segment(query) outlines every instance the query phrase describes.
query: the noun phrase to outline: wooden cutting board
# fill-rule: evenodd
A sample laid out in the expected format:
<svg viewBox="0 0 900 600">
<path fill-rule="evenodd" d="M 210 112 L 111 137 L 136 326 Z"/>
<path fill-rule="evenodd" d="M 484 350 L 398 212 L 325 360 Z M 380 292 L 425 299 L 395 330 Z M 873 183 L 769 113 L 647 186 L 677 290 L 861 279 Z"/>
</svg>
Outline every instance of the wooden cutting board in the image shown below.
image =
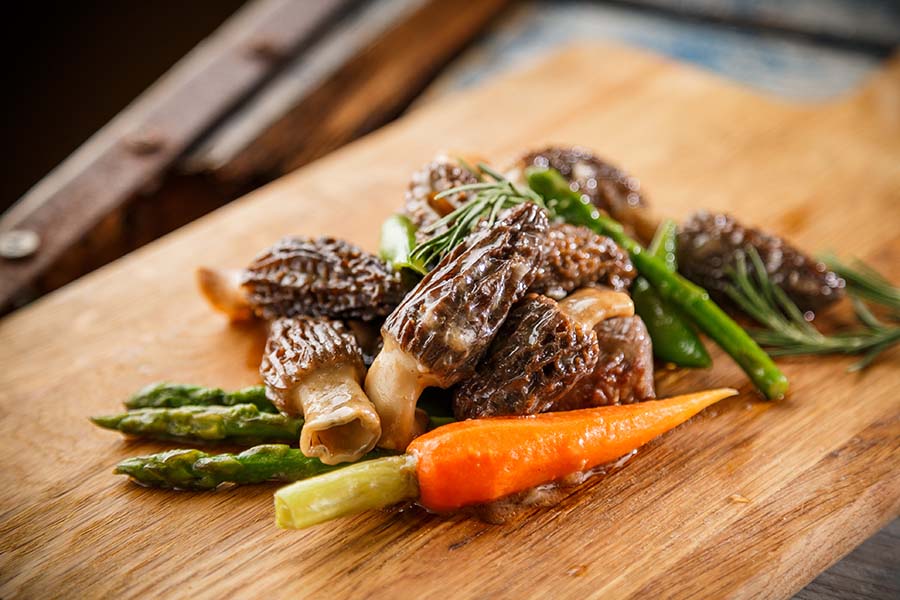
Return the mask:
<svg viewBox="0 0 900 600">
<path fill-rule="evenodd" d="M 860 376 L 844 372 L 851 359 L 794 359 L 783 363 L 792 383 L 792 396 L 777 404 L 759 401 L 733 364 L 718 352 L 711 372 L 665 373 L 658 379 L 661 395 L 726 384 L 744 391 L 643 449 L 623 470 L 574 490 L 554 509 L 533 509 L 516 522 L 498 526 L 463 517 L 441 518 L 416 509 L 368 514 L 300 532 L 281 531 L 273 525 L 272 485 L 190 494 L 141 489 L 109 473 L 115 462 L 163 446 L 127 441 L 91 426 L 86 416 L 119 410 L 121 400 L 147 382 L 165 379 L 229 387 L 255 383 L 261 343 L 256 328 L 232 328 L 206 307 L 194 289 L 193 270 L 199 265 L 242 266 L 259 250 L 283 234 L 335 234 L 374 249 L 380 221 L 399 206 L 408 174 L 439 150 L 475 151 L 499 164 L 524 150 L 549 142 L 587 145 L 637 175 L 658 212 L 679 218 L 700 207 L 731 211 L 746 221 L 789 236 L 805 248 L 865 257 L 896 280 L 900 272 L 900 61 L 895 60 L 860 92 L 838 102 L 813 107 L 775 101 L 674 62 L 628 49 L 594 46 L 573 48 L 528 70 L 426 108 L 21 310 L 0 323 L 0 450 L 0 597 L 362 597 L 787 597 L 900 512 L 900 370 L 896 351 Z"/>
</svg>

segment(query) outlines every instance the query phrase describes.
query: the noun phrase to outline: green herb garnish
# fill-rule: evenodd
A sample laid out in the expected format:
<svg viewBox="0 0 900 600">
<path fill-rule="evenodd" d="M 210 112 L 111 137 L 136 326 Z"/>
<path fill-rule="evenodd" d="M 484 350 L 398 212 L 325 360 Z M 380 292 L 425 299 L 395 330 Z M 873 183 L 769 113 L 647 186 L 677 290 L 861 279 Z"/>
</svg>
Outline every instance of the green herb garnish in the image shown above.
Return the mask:
<svg viewBox="0 0 900 600">
<path fill-rule="evenodd" d="M 846 281 L 848 291 L 857 296 L 889 308 L 893 311 L 893 318 L 900 318 L 900 288 L 892 285 L 886 278 L 869 266 L 856 258 L 849 264 L 840 260 L 832 254 L 826 254 L 820 258 L 838 275 Z"/>
<path fill-rule="evenodd" d="M 755 249 L 751 248 L 748 253 L 753 268 L 751 272 L 744 257 L 740 256 L 732 273 L 732 284 L 726 290 L 729 297 L 749 316 L 765 328 L 751 331 L 751 335 L 773 355 L 830 354 L 862 354 L 864 358 L 850 367 L 851 371 L 862 370 L 870 364 L 886 349 L 900 341 L 900 327 L 890 326 L 877 319 L 861 300 L 862 293 L 850 288 L 855 313 L 862 326 L 857 330 L 829 335 L 823 334 L 807 321 L 803 313 L 781 288 L 771 281 L 761 259 Z M 869 272 L 882 277 L 867 267 Z"/>
<path fill-rule="evenodd" d="M 451 252 L 479 224 L 489 228 L 495 223 L 499 214 L 505 209 L 527 202 L 531 202 L 543 207 L 544 203 L 542 198 L 532 190 L 518 187 L 488 166 L 480 163 L 478 167 L 480 171 L 490 176 L 495 181 L 486 181 L 453 187 L 436 195 L 436 199 L 463 192 L 474 192 L 474 197 L 464 204 L 436 222 L 421 229 L 422 234 L 431 235 L 428 240 L 417 245 L 410 254 L 411 266 L 418 265 L 415 269 L 424 274 L 447 254 Z"/>
</svg>

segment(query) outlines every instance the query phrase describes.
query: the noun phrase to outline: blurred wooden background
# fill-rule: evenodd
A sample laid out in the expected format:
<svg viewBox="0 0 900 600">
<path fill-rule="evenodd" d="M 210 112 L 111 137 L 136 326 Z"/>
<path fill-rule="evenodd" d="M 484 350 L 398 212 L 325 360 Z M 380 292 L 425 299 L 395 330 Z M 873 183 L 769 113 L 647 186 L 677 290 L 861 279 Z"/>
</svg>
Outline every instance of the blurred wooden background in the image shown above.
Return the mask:
<svg viewBox="0 0 900 600">
<path fill-rule="evenodd" d="M 0 315 L 174 229 L 280 175 L 321 156 L 437 96 L 469 87 L 497 72 L 575 40 L 607 39 L 647 48 L 698 65 L 761 90 L 795 100 L 820 101 L 851 90 L 894 49 L 900 35 L 900 3 L 889 0 L 805 0 L 787 3 L 774 0 L 638 0 L 626 2 L 463 0 L 243 0 L 180 2 L 169 0 L 149 4 L 105 1 L 49 7 L 40 2 L 6 22 L 8 51 L 27 58 L 14 63 L 5 107 L 7 140 L 15 167 L 3 178 L 0 210 L 20 201 L 0 217 Z"/>
<path fill-rule="evenodd" d="M 4 108 L 10 165 L 0 189 L 0 314 L 10 311 L 342 145 L 439 96 L 466 88 L 495 74 L 565 44 L 588 39 L 611 40 L 645 48 L 695 64 L 759 90 L 791 100 L 814 102 L 834 98 L 854 88 L 895 50 L 900 38 L 900 3 L 895 0 L 641 0 L 626 1 L 392 0 L 198 0 L 188 3 L 167 0 L 151 3 L 32 4 L 4 21 L 7 56 L 24 58 L 10 62 Z M 900 597 L 900 547 L 896 523 L 812 583 L 799 597 Z"/>
</svg>

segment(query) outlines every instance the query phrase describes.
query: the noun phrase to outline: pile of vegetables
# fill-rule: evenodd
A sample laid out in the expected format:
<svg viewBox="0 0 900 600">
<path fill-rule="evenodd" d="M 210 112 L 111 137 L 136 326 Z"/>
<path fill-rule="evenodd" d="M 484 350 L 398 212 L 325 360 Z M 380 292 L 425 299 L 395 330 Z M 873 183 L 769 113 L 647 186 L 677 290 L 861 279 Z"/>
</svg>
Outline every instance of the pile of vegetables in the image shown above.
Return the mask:
<svg viewBox="0 0 900 600">
<path fill-rule="evenodd" d="M 730 389 L 709 390 L 662 400 L 519 417 L 500 417 L 453 422 L 453 418 L 432 412 L 427 433 L 413 440 L 402 454 L 374 450 L 352 466 L 327 465 L 282 442 L 296 442 L 304 419 L 280 414 L 260 385 L 232 392 L 189 385 L 157 384 L 142 390 L 126 402 L 126 412 L 92 418 L 97 425 L 133 436 L 189 443 L 261 444 L 236 454 L 210 454 L 199 450 L 181 449 L 124 460 L 115 470 L 144 485 L 185 490 L 211 490 L 222 484 L 250 484 L 271 481 L 294 482 L 275 493 L 276 523 L 285 528 L 301 528 L 353 513 L 413 500 L 431 511 L 446 511 L 496 500 L 618 459 L 688 419 L 707 406 L 738 393 Z M 628 235 L 620 223 L 603 214 L 572 188 L 559 171 L 531 167 L 525 174 L 526 185 L 516 185 L 485 165 L 478 165 L 478 182 L 455 187 L 437 196 L 471 192 L 472 199 L 421 232 L 428 236 L 418 244 L 415 226 L 404 216 L 393 216 L 383 224 L 380 251 L 383 260 L 410 281 L 424 275 L 478 226 L 491 225 L 505 209 L 530 201 L 544 208 L 552 218 L 583 227 L 610 238 L 627 251 L 639 274 L 632 287 L 632 299 L 651 336 L 656 357 L 666 362 L 689 368 L 709 367 L 712 361 L 698 333 L 705 334 L 735 360 L 763 396 L 774 401 L 788 392 L 788 380 L 763 347 L 777 354 L 837 353 L 864 354 L 857 368 L 869 365 L 879 353 L 900 341 L 900 327 L 877 319 L 863 300 L 887 306 L 892 322 L 900 315 L 900 291 L 862 264 L 846 265 L 829 256 L 826 260 L 848 283 L 861 330 L 828 336 L 819 332 L 779 287 L 769 280 L 758 256 L 750 252 L 751 271 L 742 258 L 727 294 L 762 329 L 746 330 L 731 318 L 701 288 L 678 273 L 675 222 L 663 221 L 648 249 Z"/>
</svg>

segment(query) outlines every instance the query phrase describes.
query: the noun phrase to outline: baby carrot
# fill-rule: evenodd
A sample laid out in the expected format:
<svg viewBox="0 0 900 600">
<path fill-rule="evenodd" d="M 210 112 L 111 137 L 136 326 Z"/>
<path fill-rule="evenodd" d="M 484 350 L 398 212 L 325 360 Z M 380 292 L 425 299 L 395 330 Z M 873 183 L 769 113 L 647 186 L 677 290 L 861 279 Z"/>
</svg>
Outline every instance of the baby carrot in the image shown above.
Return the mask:
<svg viewBox="0 0 900 600">
<path fill-rule="evenodd" d="M 433 510 L 449 510 L 468 505 L 487 502 L 615 460 L 683 422 L 707 406 L 736 393 L 729 389 L 720 389 L 642 403 L 543 414 L 530 417 L 506 417 L 462 421 L 438 428 L 414 440 L 406 451 L 418 458 L 416 472 L 420 493 L 419 503 Z"/>
<path fill-rule="evenodd" d="M 283 528 L 304 528 L 333 518 L 413 499 L 431 510 L 442 511 L 495 500 L 617 459 L 687 420 L 704 408 L 736 393 L 733 389 L 725 388 L 694 393 L 666 399 L 621 406 L 611 406 L 519 417 L 503 417 L 462 421 L 439 427 L 414 440 L 408 447 L 406 455 L 368 461 L 286 486 L 275 493 L 276 521 Z"/>
</svg>

